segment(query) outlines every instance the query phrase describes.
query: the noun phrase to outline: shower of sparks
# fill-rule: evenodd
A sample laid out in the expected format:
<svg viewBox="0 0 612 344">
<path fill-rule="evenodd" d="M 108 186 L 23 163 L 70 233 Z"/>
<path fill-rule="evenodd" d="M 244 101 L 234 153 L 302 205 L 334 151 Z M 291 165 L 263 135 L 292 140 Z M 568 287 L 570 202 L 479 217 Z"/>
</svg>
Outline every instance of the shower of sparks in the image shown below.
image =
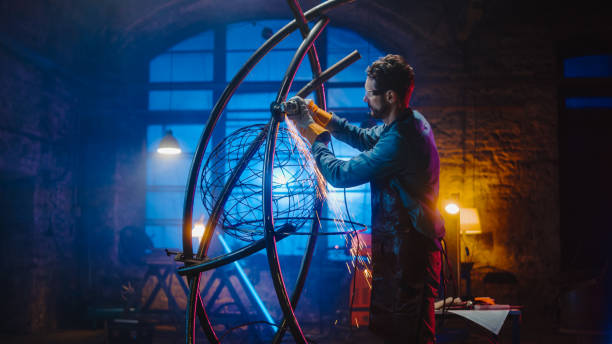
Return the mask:
<svg viewBox="0 0 612 344">
<path fill-rule="evenodd" d="M 320 171 L 317 167 L 313 157 L 312 156 L 309 149 L 300 135 L 295 125 L 290 119 L 284 122 L 287 123 L 287 128 L 290 134 L 291 139 L 293 144 L 296 148 L 299 153 L 300 160 L 299 163 L 305 168 L 311 169 L 315 174 L 317 181 L 318 186 L 317 191 L 317 197 L 321 200 L 325 200 L 327 197 L 326 181 Z"/>
<path fill-rule="evenodd" d="M 299 163 L 305 168 L 311 169 L 315 174 L 317 181 L 317 197 L 322 201 L 326 201 L 329 208 L 334 215 L 334 223 L 337 231 L 345 233 L 351 232 L 343 218 L 342 206 L 338 201 L 333 198 L 328 198 L 328 194 L 326 185 L 327 183 L 317 166 L 315 161 L 310 152 L 309 148 L 301 137 L 294 123 L 287 116 L 287 126 L 292 142 L 299 153 L 300 159 Z M 350 275 L 353 269 L 362 271 L 370 289 L 371 289 L 371 273 L 368 267 L 371 266 L 371 254 L 367 250 L 367 246 L 364 241 L 360 239 L 358 233 L 352 234 L 342 234 L 346 246 L 350 247 L 349 251 L 352 258 L 351 262 L 346 264 L 349 273 Z M 358 264 L 363 269 L 357 269 Z"/>
</svg>

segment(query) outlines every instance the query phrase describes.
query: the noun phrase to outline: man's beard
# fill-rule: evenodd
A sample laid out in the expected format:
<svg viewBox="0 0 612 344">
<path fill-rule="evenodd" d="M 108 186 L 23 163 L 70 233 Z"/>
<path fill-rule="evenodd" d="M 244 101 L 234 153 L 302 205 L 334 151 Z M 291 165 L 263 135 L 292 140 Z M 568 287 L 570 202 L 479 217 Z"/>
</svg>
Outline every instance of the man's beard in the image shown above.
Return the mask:
<svg viewBox="0 0 612 344">
<path fill-rule="evenodd" d="M 388 114 L 390 106 L 390 103 L 383 101 L 380 108 L 377 110 L 372 107 L 373 106 L 368 105 L 370 112 L 371 117 L 372 117 L 376 119 L 381 119 L 385 118 Z"/>
</svg>

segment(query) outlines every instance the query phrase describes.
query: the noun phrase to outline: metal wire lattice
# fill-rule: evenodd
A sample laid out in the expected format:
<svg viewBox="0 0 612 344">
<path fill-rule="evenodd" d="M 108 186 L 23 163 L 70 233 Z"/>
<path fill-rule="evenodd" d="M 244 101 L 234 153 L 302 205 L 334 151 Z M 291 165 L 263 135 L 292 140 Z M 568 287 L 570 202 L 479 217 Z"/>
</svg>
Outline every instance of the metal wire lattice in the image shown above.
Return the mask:
<svg viewBox="0 0 612 344">
<path fill-rule="evenodd" d="M 255 154 L 247 163 L 228 198 L 219 221 L 225 233 L 243 241 L 252 242 L 261 239 L 264 234 L 262 188 L 266 135 L 259 135 L 262 130 L 267 130 L 267 125 L 257 124 L 237 129 L 216 146 L 209 156 L 203 168 L 200 183 L 201 198 L 205 209 L 210 214 L 220 197 L 223 187 L 252 143 L 256 140 L 260 140 L 259 148 Z M 316 194 L 316 185 L 317 181 L 312 161 L 303 157 L 294 141 L 296 137 L 292 136 L 288 128 L 280 127 L 278 133 L 274 160 L 272 198 L 274 214 L 275 227 L 292 226 L 296 232 L 311 218 Z"/>
</svg>

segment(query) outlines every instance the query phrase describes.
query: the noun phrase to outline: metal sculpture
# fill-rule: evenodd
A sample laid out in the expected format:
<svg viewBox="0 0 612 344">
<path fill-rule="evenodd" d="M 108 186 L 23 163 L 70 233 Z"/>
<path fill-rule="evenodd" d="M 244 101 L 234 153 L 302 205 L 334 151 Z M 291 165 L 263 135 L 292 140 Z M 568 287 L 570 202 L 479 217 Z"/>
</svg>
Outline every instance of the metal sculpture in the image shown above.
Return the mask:
<svg viewBox="0 0 612 344">
<path fill-rule="evenodd" d="M 245 169 L 236 182 L 228 198 L 220 220 L 221 228 L 226 234 L 245 242 L 253 242 L 264 237 L 262 196 L 261 187 L 263 180 L 263 163 L 265 156 L 263 142 L 254 142 L 260 138 L 259 133 L 267 129 L 262 123 L 238 129 L 220 142 L 210 154 L 201 172 L 200 190 L 205 210 L 210 214 L 219 199 L 224 185 L 238 165 L 250 145 L 254 143 L 261 147 L 247 163 Z M 275 154 L 273 176 L 273 196 L 275 227 L 280 228 L 291 226 L 297 232 L 311 217 L 315 199 L 319 195 L 315 192 L 318 182 L 313 161 L 305 158 L 302 151 L 306 146 L 306 141 L 287 128 L 280 128 L 277 136 Z"/>
<path fill-rule="evenodd" d="M 287 292 L 279 264 L 276 242 L 294 233 L 300 224 L 275 218 L 273 202 L 273 172 L 279 123 L 284 120 L 281 104 L 285 101 L 298 68 L 304 57 L 308 54 L 314 78 L 296 94 L 303 97 L 316 90 L 317 102 L 325 108 L 323 83 L 358 59 L 360 55 L 355 51 L 325 71 L 321 71 L 314 42 L 330 20 L 322 15 L 329 10 L 353 0 L 329 0 L 303 13 L 296 0 L 287 0 L 295 18 L 268 39 L 247 61 L 228 84 L 214 106 L 197 146 L 191 166 L 184 203 L 182 232 L 183 238 L 183 252 L 178 254 L 176 259 L 185 263 L 178 273 L 187 276 L 190 289 L 186 313 L 186 344 L 194 344 L 196 315 L 206 336 L 211 343 L 220 343 L 218 338 L 210 323 L 200 295 L 199 286 L 202 272 L 217 268 L 248 256 L 265 247 L 274 287 L 284 316 L 272 343 L 280 343 L 288 327 L 296 343 L 307 343 L 294 312 L 300 297 L 310 265 L 320 225 L 319 221 L 312 221 L 308 243 L 291 297 Z M 214 128 L 232 95 L 253 68 L 272 48 L 298 28 L 304 39 L 291 60 L 276 97 L 271 105 L 271 118 L 267 124 L 259 128 L 247 148 L 240 151 L 240 157 L 236 158 L 230 172 L 223 178 L 225 183 L 221 189 L 218 184 L 211 202 L 205 203 L 209 216 L 198 250 L 194 256 L 192 244 L 193 208 L 198 178 L 203 158 Z M 228 215 L 225 206 L 241 176 L 254 156 L 263 154 L 263 172 L 261 176 L 263 201 L 261 210 L 262 220 L 254 221 L 240 217 L 233 223 L 227 223 Z M 234 235 L 252 242 L 246 246 L 227 254 L 210 258 L 207 253 L 214 231 L 220 221 L 232 228 Z M 323 200 L 319 197 L 312 197 L 313 216 L 319 219 Z M 285 214 L 287 218 L 300 217 L 304 214 Z M 258 224 L 263 227 L 257 232 L 250 224 Z M 310 30 L 307 23 L 315 20 L 316 24 Z M 314 183 L 313 188 L 320 188 L 320 184 Z M 253 134 L 254 128 L 249 128 L 249 135 Z M 203 175 L 201 179 L 207 183 L 207 177 Z"/>
</svg>

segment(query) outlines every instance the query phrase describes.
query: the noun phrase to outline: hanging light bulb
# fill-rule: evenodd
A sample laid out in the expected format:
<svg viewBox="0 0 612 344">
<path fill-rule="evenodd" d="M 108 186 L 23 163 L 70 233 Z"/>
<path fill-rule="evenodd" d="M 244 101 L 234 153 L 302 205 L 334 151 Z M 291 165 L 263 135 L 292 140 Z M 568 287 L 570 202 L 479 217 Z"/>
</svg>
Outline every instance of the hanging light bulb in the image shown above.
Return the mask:
<svg viewBox="0 0 612 344">
<path fill-rule="evenodd" d="M 171 130 L 167 130 L 158 147 L 157 152 L 161 154 L 168 155 L 176 155 L 181 153 L 181 149 L 176 139 L 173 135 Z"/>
</svg>

